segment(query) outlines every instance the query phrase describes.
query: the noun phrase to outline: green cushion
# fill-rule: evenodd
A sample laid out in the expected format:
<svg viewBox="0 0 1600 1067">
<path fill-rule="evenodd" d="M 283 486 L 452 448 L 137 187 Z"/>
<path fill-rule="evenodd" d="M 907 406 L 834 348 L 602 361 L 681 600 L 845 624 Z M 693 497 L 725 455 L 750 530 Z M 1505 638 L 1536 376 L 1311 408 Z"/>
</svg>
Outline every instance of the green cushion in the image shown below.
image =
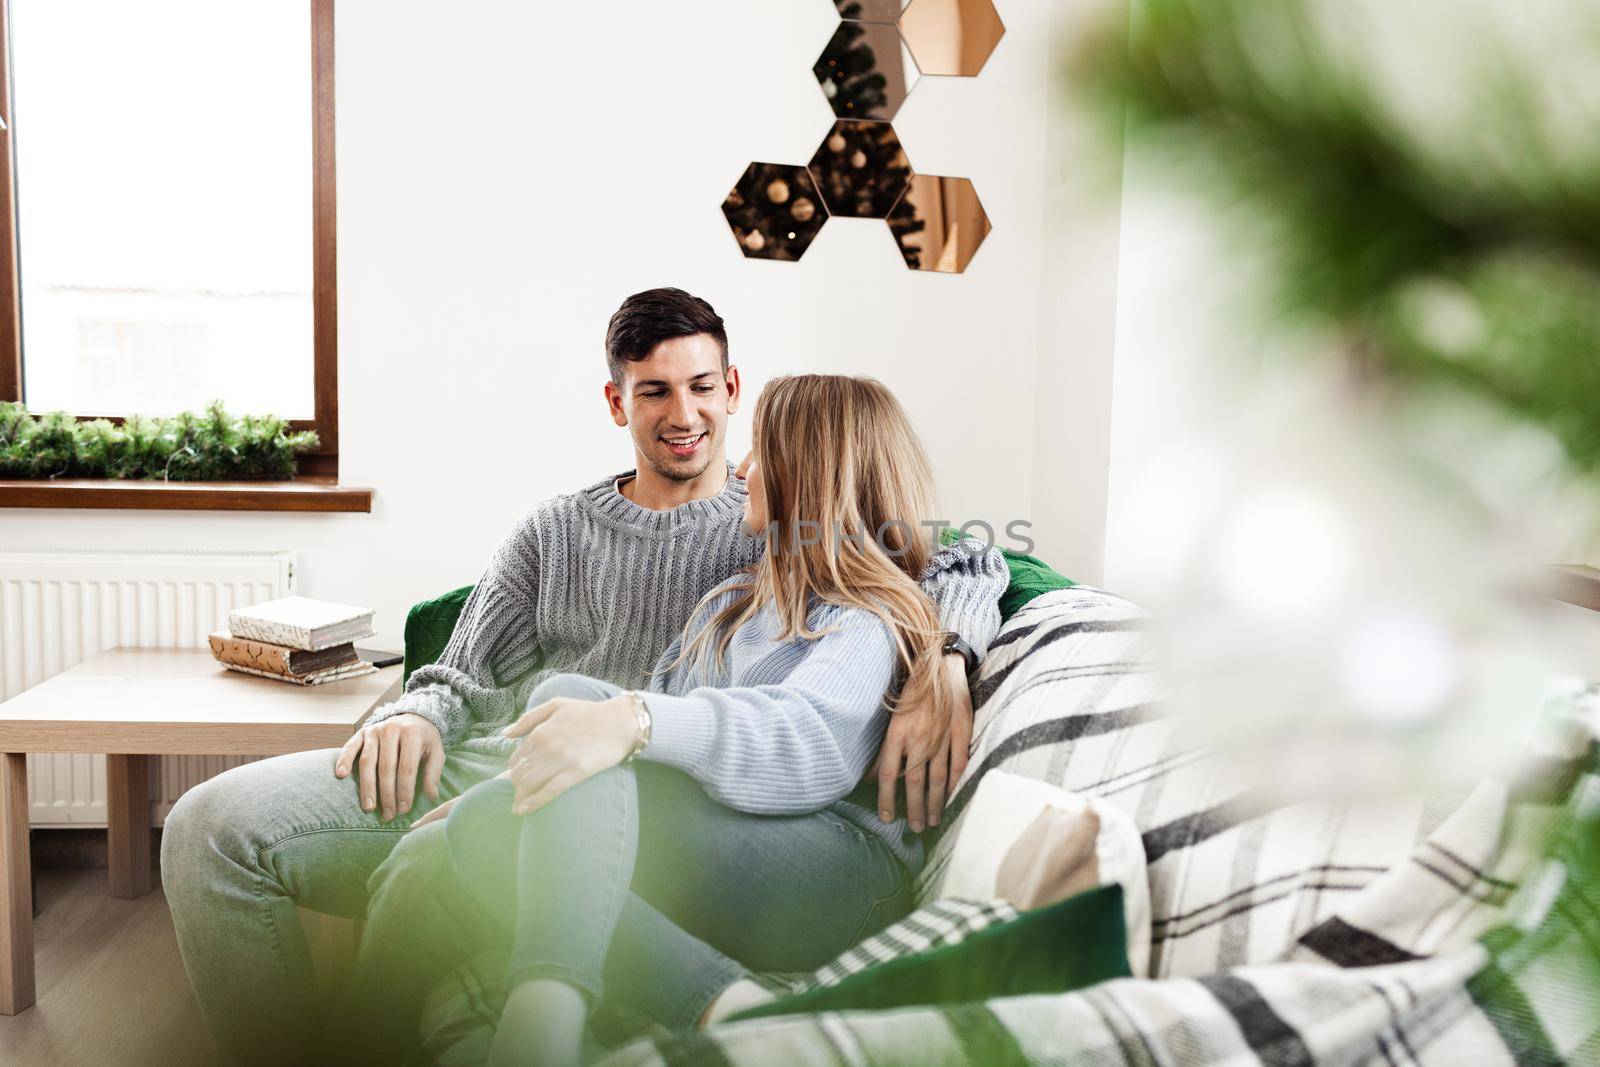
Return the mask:
<svg viewBox="0 0 1600 1067">
<path fill-rule="evenodd" d="M 468 585 L 415 605 L 408 612 L 404 637 L 404 677 L 407 681 L 416 668 L 436 661 L 446 646 L 462 608 L 474 587 Z M 1002 548 L 1001 552 L 1010 571 L 1010 582 L 999 603 L 1002 621 L 1008 619 L 1034 598 L 1044 593 L 1073 586 L 1074 582 L 1054 570 L 1034 556 Z M 947 529 L 940 534 L 944 543 L 961 538 L 959 531 Z"/>
<path fill-rule="evenodd" d="M 474 586 L 468 585 L 412 606 L 408 613 L 404 630 L 404 651 L 403 680 L 408 681 L 411 674 L 417 668 L 437 661 L 448 643 L 459 615 Z"/>
<path fill-rule="evenodd" d="M 970 1003 L 1002 997 L 1066 992 L 1132 974 L 1127 958 L 1121 885 L 1111 883 L 986 927 L 958 942 L 895 958 L 849 976 L 837 984 L 820 986 L 731 1016 L 731 1020 L 843 1010 L 882 1010 L 914 1005 Z"/>
<path fill-rule="evenodd" d="M 999 548 L 1010 572 L 1010 581 L 999 602 L 1002 621 L 1007 620 L 1029 602 L 1045 593 L 1073 586 L 1075 582 L 1054 570 L 1037 557 L 1009 549 Z M 941 542 L 947 544 L 964 536 L 959 530 L 947 528 L 941 531 Z"/>
</svg>

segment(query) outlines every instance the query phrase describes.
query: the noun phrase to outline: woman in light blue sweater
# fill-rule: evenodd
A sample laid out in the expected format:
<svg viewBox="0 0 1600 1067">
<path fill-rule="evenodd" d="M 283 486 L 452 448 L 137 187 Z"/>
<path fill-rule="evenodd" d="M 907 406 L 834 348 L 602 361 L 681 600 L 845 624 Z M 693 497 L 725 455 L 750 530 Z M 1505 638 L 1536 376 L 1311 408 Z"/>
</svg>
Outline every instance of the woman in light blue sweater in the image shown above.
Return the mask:
<svg viewBox="0 0 1600 1067">
<path fill-rule="evenodd" d="M 874 807 L 875 783 L 863 783 L 896 706 L 934 709 L 918 734 L 928 751 L 908 753 L 908 764 L 923 761 L 944 741 L 952 682 L 942 666 L 945 639 L 920 584 L 937 548 L 922 519 L 932 515 L 932 478 L 921 444 L 889 390 L 869 379 L 808 374 L 769 383 L 757 405 L 745 524 L 766 537 L 767 550 L 755 566 L 710 591 L 659 663 L 647 691 L 634 692 L 578 675 L 557 675 L 539 686 L 508 736 L 525 738 L 504 777 L 476 787 L 429 817 L 442 817 L 460 879 L 513 937 L 507 1001 L 490 1058 L 494 1062 L 576 1063 L 585 1016 L 602 992 L 673 1027 L 705 1022 L 758 998 L 746 971 L 812 969 L 907 912 L 923 846 L 902 819 L 882 820 Z M 996 550 L 974 541 L 940 559 L 967 568 L 997 599 L 1007 572 Z"/>
</svg>

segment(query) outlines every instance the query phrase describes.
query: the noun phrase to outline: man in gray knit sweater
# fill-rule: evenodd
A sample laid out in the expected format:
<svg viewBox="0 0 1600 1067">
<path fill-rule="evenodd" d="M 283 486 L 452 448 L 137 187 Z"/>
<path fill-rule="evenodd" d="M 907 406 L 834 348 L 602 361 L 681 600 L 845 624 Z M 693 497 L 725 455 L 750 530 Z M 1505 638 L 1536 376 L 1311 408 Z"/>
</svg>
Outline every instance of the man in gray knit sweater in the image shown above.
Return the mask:
<svg viewBox="0 0 1600 1067">
<path fill-rule="evenodd" d="M 707 303 L 679 290 L 662 289 L 631 296 L 613 317 L 606 338 L 610 377 L 604 388 L 612 419 L 632 434 L 637 469 L 537 505 L 504 538 L 470 597 L 440 660 L 413 673 L 400 699 L 378 710 L 342 750 L 285 755 L 236 768 L 188 792 L 167 817 L 162 845 L 163 880 L 184 960 L 208 1027 L 228 1062 L 303 1062 L 317 1059 L 320 1025 L 315 980 L 296 906 L 359 919 L 371 897 L 387 894 L 385 913 L 414 916 L 416 958 L 457 952 L 468 898 L 457 886 L 439 823 L 406 833 L 414 817 L 502 771 L 515 743 L 500 736 L 540 680 L 554 672 L 576 672 L 637 689 L 705 592 L 758 557 L 761 543 L 739 527 L 746 487 L 725 457 L 725 425 L 740 403 L 739 371 L 728 363 L 724 324 Z M 971 706 L 959 711 L 949 747 L 926 764 L 901 767 L 920 716 L 895 715 L 879 759 L 879 816 L 894 819 L 897 780 L 904 771 L 907 816 L 914 830 L 937 823 L 947 789 L 965 767 Z M 939 554 L 924 583 L 947 629 L 978 655 L 999 628 L 994 577 L 1005 568 L 998 552 L 954 545 Z M 970 665 L 961 653 L 950 654 L 946 669 L 964 672 Z"/>
</svg>

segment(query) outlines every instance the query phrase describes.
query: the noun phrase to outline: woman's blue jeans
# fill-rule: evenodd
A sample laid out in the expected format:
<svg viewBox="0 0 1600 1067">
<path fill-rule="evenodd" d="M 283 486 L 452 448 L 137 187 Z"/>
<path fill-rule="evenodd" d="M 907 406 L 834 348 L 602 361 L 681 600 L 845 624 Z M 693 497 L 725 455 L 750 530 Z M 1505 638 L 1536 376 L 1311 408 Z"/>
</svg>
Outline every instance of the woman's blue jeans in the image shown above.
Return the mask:
<svg viewBox="0 0 1600 1067">
<path fill-rule="evenodd" d="M 603 995 L 674 1028 L 692 1027 L 715 996 L 749 970 L 810 971 L 909 911 L 912 889 L 907 871 L 880 840 L 829 811 L 778 817 L 741 813 L 714 801 L 694 779 L 672 768 L 641 761 L 595 775 L 529 816 L 512 814 L 513 786 L 505 779 L 481 783 L 464 794 L 447 818 L 446 835 L 459 880 L 483 905 L 513 943 L 507 988 L 533 978 L 559 978 L 596 999 Z M 529 705 L 560 696 L 602 700 L 618 691 L 611 685 L 577 675 L 559 675 L 540 685 Z"/>
</svg>

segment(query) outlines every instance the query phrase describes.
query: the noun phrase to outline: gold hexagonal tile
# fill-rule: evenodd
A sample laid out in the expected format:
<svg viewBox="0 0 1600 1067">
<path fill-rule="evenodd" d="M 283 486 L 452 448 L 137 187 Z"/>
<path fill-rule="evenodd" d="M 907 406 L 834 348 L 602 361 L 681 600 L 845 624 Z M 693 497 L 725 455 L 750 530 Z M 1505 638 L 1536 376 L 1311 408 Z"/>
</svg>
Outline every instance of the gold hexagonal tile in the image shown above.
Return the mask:
<svg viewBox="0 0 1600 1067">
<path fill-rule="evenodd" d="M 861 120 L 839 120 L 811 158 L 809 167 L 818 189 L 831 214 L 844 217 L 883 218 L 900 198 L 912 173 L 912 168 L 892 126 L 886 122 Z"/>
<path fill-rule="evenodd" d="M 981 70 L 1006 30 L 991 0 L 912 0 L 897 23 L 922 75 L 975 77 Z"/>
<path fill-rule="evenodd" d="M 907 265 L 911 269 L 952 273 L 963 273 L 992 228 L 988 217 L 970 179 L 918 174 L 912 177 L 906 191 L 886 220 Z"/>
<path fill-rule="evenodd" d="M 794 261 L 800 260 L 830 215 L 807 168 L 803 165 L 751 162 L 722 205 L 722 210 L 743 254 L 748 258 Z"/>
<path fill-rule="evenodd" d="M 882 24 L 842 21 L 813 67 L 813 73 L 836 116 L 843 118 L 892 119 L 920 76 L 916 65 L 893 23 Z"/>
<path fill-rule="evenodd" d="M 894 23 L 900 15 L 905 5 L 904 0 L 834 0 L 835 6 L 842 19 L 873 23 Z"/>
</svg>

